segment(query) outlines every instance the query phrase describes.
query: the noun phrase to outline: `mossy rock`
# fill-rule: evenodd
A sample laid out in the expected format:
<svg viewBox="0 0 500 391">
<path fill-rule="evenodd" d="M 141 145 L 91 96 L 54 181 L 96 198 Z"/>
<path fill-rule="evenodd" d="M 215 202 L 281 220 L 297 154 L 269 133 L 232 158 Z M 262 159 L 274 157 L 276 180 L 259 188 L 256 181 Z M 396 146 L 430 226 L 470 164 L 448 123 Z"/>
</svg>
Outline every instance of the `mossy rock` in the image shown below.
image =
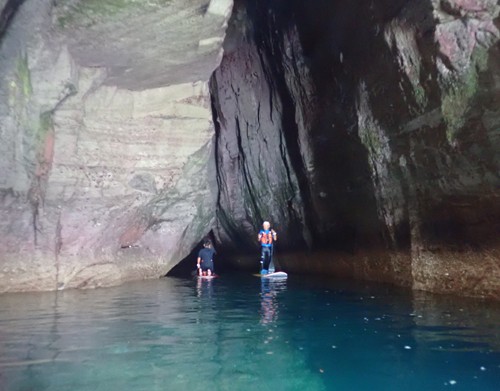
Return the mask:
<svg viewBox="0 0 500 391">
<path fill-rule="evenodd" d="M 423 110 L 427 105 L 428 104 L 427 95 L 425 90 L 422 85 L 418 84 L 414 84 L 414 96 L 416 101 L 419 108 Z"/>
<path fill-rule="evenodd" d="M 156 7 L 156 8 L 164 6 L 172 2 L 172 0 L 150 0 L 146 1 L 142 0 L 87 0 L 69 1 L 67 0 L 59 5 L 60 11 L 57 19 L 58 25 L 62 28 L 68 28 L 78 26 L 85 27 L 89 27 L 104 19 L 107 20 L 112 19 L 125 13 L 143 9 Z"/>
<path fill-rule="evenodd" d="M 457 75 L 445 86 L 441 104 L 441 111 L 447 127 L 446 132 L 447 139 L 450 144 L 454 144 L 466 122 L 467 114 L 471 101 L 477 93 L 479 89 L 478 81 L 480 72 L 486 70 L 488 61 L 488 52 L 485 48 L 480 48 L 475 51 L 471 61 L 471 65 L 464 73 Z"/>
<path fill-rule="evenodd" d="M 53 128 L 53 114 L 50 110 L 49 112 L 45 112 L 40 115 L 40 121 L 38 129 L 39 129 L 37 136 L 38 141 L 40 141 L 44 140 L 47 135 Z"/>
<path fill-rule="evenodd" d="M 18 60 L 17 64 L 16 75 L 18 83 L 15 83 L 19 86 L 24 98 L 29 98 L 32 94 L 33 90 L 31 80 L 31 75 L 28 63 L 28 57 L 25 55 Z"/>
</svg>

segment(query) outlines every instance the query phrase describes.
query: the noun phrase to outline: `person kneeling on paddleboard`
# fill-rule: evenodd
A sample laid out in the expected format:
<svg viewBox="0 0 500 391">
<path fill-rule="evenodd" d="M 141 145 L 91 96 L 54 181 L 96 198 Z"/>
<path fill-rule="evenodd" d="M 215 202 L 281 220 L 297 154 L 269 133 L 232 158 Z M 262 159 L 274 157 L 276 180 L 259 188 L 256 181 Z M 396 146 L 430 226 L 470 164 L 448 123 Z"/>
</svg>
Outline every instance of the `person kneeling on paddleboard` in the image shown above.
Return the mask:
<svg viewBox="0 0 500 391">
<path fill-rule="evenodd" d="M 206 239 L 203 244 L 203 248 L 199 252 L 197 260 L 198 276 L 212 276 L 214 272 L 214 268 L 213 257 L 216 253 L 216 252 L 212 246 L 212 240 Z"/>
<path fill-rule="evenodd" d="M 273 244 L 277 239 L 277 233 L 272 229 L 270 229 L 270 223 L 267 221 L 263 221 L 263 229 L 259 231 L 258 240 L 261 245 L 261 274 L 267 274 L 272 261 L 273 251 Z"/>
</svg>

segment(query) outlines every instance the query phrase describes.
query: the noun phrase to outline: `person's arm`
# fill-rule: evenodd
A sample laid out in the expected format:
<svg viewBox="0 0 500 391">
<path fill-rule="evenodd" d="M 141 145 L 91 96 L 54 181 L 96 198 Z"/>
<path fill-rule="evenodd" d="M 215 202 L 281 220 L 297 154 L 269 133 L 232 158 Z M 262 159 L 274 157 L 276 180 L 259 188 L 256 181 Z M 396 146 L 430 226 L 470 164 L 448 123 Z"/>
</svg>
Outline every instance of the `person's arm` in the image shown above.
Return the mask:
<svg viewBox="0 0 500 391">
<path fill-rule="evenodd" d="M 202 266 L 200 266 L 201 259 L 199 256 L 197 259 L 197 267 L 198 269 Z"/>
<path fill-rule="evenodd" d="M 262 235 L 262 231 L 259 231 L 258 236 L 258 240 L 260 243 Z"/>
<path fill-rule="evenodd" d="M 277 233 L 273 230 L 271 230 L 272 235 L 273 237 L 273 241 L 277 241 Z"/>
</svg>

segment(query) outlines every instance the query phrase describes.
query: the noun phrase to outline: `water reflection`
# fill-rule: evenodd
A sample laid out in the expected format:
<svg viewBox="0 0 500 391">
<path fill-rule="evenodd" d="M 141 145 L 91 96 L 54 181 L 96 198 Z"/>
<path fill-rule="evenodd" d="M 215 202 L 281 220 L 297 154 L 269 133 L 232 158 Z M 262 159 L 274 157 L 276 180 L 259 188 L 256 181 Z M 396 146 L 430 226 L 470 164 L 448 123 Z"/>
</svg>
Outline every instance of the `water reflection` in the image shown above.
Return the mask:
<svg viewBox="0 0 500 391">
<path fill-rule="evenodd" d="M 268 278 L 261 278 L 261 292 L 260 296 L 261 300 L 261 324 L 267 324 L 275 322 L 278 318 L 279 311 L 278 296 L 280 293 L 286 291 L 286 280 L 275 280 Z"/>
<path fill-rule="evenodd" d="M 205 297 L 211 298 L 213 294 L 214 290 L 213 289 L 213 283 L 214 279 L 200 278 L 197 277 L 196 286 L 196 294 L 198 298 Z"/>
<path fill-rule="evenodd" d="M 500 371 L 499 304 L 458 298 L 415 293 L 384 285 L 311 281 L 306 283 L 305 278 L 276 281 L 248 276 L 230 276 L 212 280 L 170 279 L 129 284 L 111 289 L 0 296 L 0 391 L 34 390 L 38 391 L 123 390 L 254 390 L 258 383 L 260 390 L 346 390 L 368 391 L 416 390 L 447 390 L 452 383 L 455 390 L 497 390 Z"/>
<path fill-rule="evenodd" d="M 431 350 L 466 351 L 500 351 L 500 313 L 498 303 L 490 302 L 483 302 L 475 299 L 463 298 L 457 299 L 457 297 L 445 295 L 434 295 L 424 292 L 413 292 L 413 311 L 412 316 L 416 326 L 413 334 L 417 340 Z"/>
<path fill-rule="evenodd" d="M 91 291 L 67 291 L 32 294 L 6 294 L 0 296 L 0 390 L 55 390 L 86 389 L 81 384 L 96 385 L 95 389 L 106 389 L 106 384 L 113 383 L 117 389 L 129 389 L 127 381 L 134 377 L 134 372 L 126 369 L 135 359 L 142 363 L 154 347 L 161 346 L 166 349 L 170 346 L 174 346 L 180 341 L 190 343 L 177 329 L 178 318 L 186 319 L 189 324 L 193 322 L 193 314 L 185 309 L 187 300 L 192 298 L 186 287 L 179 284 L 157 282 L 146 287 L 142 284 L 130 284 L 121 287 Z"/>
</svg>

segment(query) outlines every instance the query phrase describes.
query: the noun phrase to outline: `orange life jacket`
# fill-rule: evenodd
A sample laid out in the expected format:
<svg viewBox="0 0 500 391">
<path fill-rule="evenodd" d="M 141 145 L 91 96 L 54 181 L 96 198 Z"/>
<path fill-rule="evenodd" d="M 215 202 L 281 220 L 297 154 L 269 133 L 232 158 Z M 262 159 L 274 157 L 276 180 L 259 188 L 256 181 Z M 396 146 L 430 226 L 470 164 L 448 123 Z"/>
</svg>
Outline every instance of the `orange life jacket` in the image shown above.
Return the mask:
<svg viewBox="0 0 500 391">
<path fill-rule="evenodd" d="M 270 245 L 272 244 L 274 239 L 273 236 L 273 231 L 270 231 L 266 233 L 265 231 L 260 231 L 259 235 L 260 239 L 260 243 L 264 245 Z M 274 233 L 274 237 L 276 237 L 276 233 Z"/>
</svg>

